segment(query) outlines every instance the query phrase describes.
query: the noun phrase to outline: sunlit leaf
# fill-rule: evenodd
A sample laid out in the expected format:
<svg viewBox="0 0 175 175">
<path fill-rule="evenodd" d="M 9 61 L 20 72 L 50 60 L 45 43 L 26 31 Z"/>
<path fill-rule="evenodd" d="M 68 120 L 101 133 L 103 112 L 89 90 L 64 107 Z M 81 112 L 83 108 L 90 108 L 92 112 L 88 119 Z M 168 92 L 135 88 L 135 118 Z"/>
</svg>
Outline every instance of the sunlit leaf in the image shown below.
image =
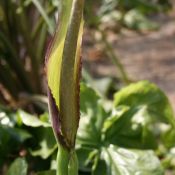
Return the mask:
<svg viewBox="0 0 175 175">
<path fill-rule="evenodd" d="M 21 110 L 18 110 L 17 114 L 18 118 L 18 123 L 22 123 L 27 126 L 34 127 L 41 127 L 39 126 L 48 127 L 52 126 L 48 123 L 41 120 L 35 116 L 32 115 Z"/>
<path fill-rule="evenodd" d="M 119 148 L 113 145 L 111 145 L 108 147 L 103 149 L 101 155 L 102 153 L 102 159 L 105 160 L 107 166 L 106 173 L 106 174 L 111 175 L 132 175 L 137 174 L 146 175 L 151 174 L 158 175 L 162 175 L 164 174 L 163 169 L 161 166 L 160 162 L 156 156 L 154 155 L 153 151 L 145 151 L 133 150 L 129 150 L 121 148 Z"/>
<path fill-rule="evenodd" d="M 146 81 L 142 81 L 137 83 L 132 84 L 115 94 L 114 103 L 114 110 L 112 116 L 105 121 L 104 129 L 106 135 L 106 139 L 111 143 L 126 147 L 148 149 L 153 149 L 157 148 L 159 142 L 164 140 L 157 139 L 166 131 L 166 128 L 175 126 L 174 123 L 174 118 L 172 109 L 170 104 L 167 98 L 163 92 L 155 85 Z"/>
<path fill-rule="evenodd" d="M 80 143 L 85 145 L 88 140 L 88 144 L 96 145 L 100 144 L 101 136 L 101 132 L 104 120 L 107 118 L 108 114 L 104 108 L 101 101 L 100 97 L 97 92 L 92 89 L 91 87 L 86 85 L 82 83 L 81 85 L 80 103 L 80 107 L 82 115 L 80 121 L 78 133 L 77 138 L 78 136 L 78 142 L 82 142 Z"/>
<path fill-rule="evenodd" d="M 161 90 L 155 85 L 146 81 L 141 81 L 141 82 L 130 85 L 115 94 L 114 103 L 114 107 L 110 114 L 104 110 L 103 103 L 100 103 L 101 99 L 94 90 L 84 84 L 81 87 L 81 108 L 82 116 L 80 122 L 80 127 L 78 131 L 77 142 L 77 151 L 80 162 L 82 160 L 81 169 L 89 172 L 90 168 L 93 175 L 99 175 L 102 169 L 104 174 L 114 175 L 137 174 L 149 175 L 147 174 L 164 175 L 164 170 L 161 166 L 158 158 L 153 151 L 147 150 L 145 149 L 155 149 L 160 141 L 163 144 L 162 134 L 169 128 L 174 126 L 173 114 L 172 109 L 167 98 Z M 173 132 L 171 137 L 171 133 L 168 138 L 172 143 Z M 100 125 L 96 125 L 96 121 L 101 120 Z"/>
<path fill-rule="evenodd" d="M 129 85 L 128 87 L 124 88 L 119 92 L 115 94 L 114 101 L 114 106 L 117 107 L 121 105 L 127 106 L 131 108 L 135 108 L 139 109 L 141 107 L 145 107 L 150 115 L 154 116 L 153 120 L 156 119 L 163 122 L 173 124 L 171 125 L 175 126 L 174 116 L 173 111 L 168 99 L 162 90 L 161 90 L 154 84 L 147 81 L 140 81 L 140 82 L 133 84 Z"/>
</svg>

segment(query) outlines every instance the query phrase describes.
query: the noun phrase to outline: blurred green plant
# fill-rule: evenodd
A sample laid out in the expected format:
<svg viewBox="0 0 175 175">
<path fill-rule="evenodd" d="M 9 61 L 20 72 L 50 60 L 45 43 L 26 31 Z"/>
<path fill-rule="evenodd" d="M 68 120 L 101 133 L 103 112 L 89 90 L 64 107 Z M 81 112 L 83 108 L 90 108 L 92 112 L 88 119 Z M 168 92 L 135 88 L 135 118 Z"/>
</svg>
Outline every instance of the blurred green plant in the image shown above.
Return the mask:
<svg viewBox="0 0 175 175">
<path fill-rule="evenodd" d="M 102 173 L 105 175 L 114 175 L 118 174 L 125 175 L 126 173 L 131 174 L 138 172 L 144 174 L 155 174 L 160 175 L 170 171 L 173 175 L 175 171 L 174 154 L 175 143 L 174 139 L 175 131 L 175 122 L 172 110 L 167 98 L 159 88 L 153 84 L 146 81 L 142 81 L 130 85 L 124 88 L 115 94 L 113 102 L 107 101 L 100 97 L 99 93 L 84 83 L 81 84 L 80 102 L 80 109 L 81 113 L 80 126 L 76 143 L 76 150 L 79 161 L 79 174 L 84 175 L 91 174 L 98 175 Z M 37 172 L 41 171 L 40 175 L 50 173 L 54 174 L 57 167 L 56 159 L 57 149 L 57 144 L 53 135 L 50 122 L 47 113 L 37 117 L 20 110 L 13 112 L 1 107 L 0 117 L 0 136 L 1 140 L 0 145 L 1 156 L 0 167 L 9 166 L 12 161 L 17 158 L 10 168 L 8 172 L 14 167 L 16 172 L 23 166 L 28 166 L 28 171 L 33 171 Z M 19 164 L 20 161 L 25 162 Z"/>
<path fill-rule="evenodd" d="M 57 8 L 57 4 L 55 4 L 55 1 L 48 1 L 28 0 L 22 1 L 2 0 L 0 3 L 0 68 L 0 83 L 1 81 L 0 100 L 1 102 L 5 102 L 10 100 L 16 102 L 20 97 L 20 93 L 33 94 L 43 93 L 42 78 L 43 72 L 41 71 L 42 69 L 44 57 L 48 34 L 53 34 L 54 28 L 54 17 L 53 13 Z M 8 96 L 6 95 L 8 91 Z"/>
<path fill-rule="evenodd" d="M 126 0 L 101 0 L 103 1 L 97 0 L 94 4 L 93 0 L 90 0 L 86 2 L 85 11 L 85 16 L 87 21 L 89 25 L 95 27 L 103 22 L 103 17 L 108 16 L 113 18 L 108 18 L 108 20 L 114 19 L 116 23 L 120 23 L 120 25 L 123 25 L 132 28 L 131 26 L 127 26 L 125 23 L 125 15 L 135 10 L 139 12 L 137 16 L 144 15 L 144 19 L 149 15 L 155 13 L 163 12 L 167 11 L 171 8 L 171 4 L 169 0 L 134 0 L 130 1 Z M 133 17 L 133 22 L 135 22 L 134 18 Z M 116 14 L 113 16 L 114 15 L 111 16 L 111 14 Z"/>
<path fill-rule="evenodd" d="M 94 41 L 92 42 L 96 43 L 99 42 L 103 44 L 104 50 L 107 56 L 116 67 L 116 68 L 119 73 L 117 75 L 124 84 L 128 84 L 132 82 L 126 72 L 118 56 L 114 50 L 112 44 L 108 40 L 108 36 L 106 30 L 110 29 L 118 33 L 124 28 L 128 28 L 137 31 L 141 32 L 153 30 L 157 30 L 160 26 L 155 22 L 150 20 L 149 15 L 161 12 L 165 12 L 171 8 L 171 4 L 169 0 L 156 0 L 158 1 L 150 0 L 149 1 L 143 0 L 134 0 L 130 1 L 126 0 L 104 0 L 102 1 L 98 0 L 94 2 L 93 0 L 87 0 L 85 6 L 85 21 L 87 22 L 87 26 L 96 30 L 101 37 L 97 39 L 93 35 Z M 92 32 L 93 34 L 97 32 Z"/>
<path fill-rule="evenodd" d="M 78 155 L 79 163 L 79 175 L 91 174 L 97 175 L 102 173 L 112 175 L 120 174 L 124 175 L 127 173 L 132 174 L 138 172 L 145 174 L 163 174 L 168 171 L 173 174 L 175 173 L 174 154 L 175 156 L 175 130 L 174 117 L 169 103 L 163 92 L 153 84 L 143 81 L 129 86 L 116 93 L 113 102 L 107 99 L 103 99 L 97 91 L 83 83 L 81 86 L 81 114 L 80 127 L 78 131 L 78 137 L 76 141 L 76 151 Z M 45 46 L 48 40 L 47 35 L 52 35 L 55 27 L 55 22 L 54 15 L 59 4 L 57 0 L 48 1 L 40 0 L 27 0 L 23 1 L 1 0 L 0 7 L 0 103 L 5 104 L 10 103 L 14 108 L 27 106 L 31 109 L 31 105 L 23 105 L 26 104 L 36 104 L 42 111 L 46 110 L 46 97 L 34 94 L 43 93 L 42 76 L 43 75 L 42 68 Z M 27 169 L 30 173 L 35 172 L 39 175 L 54 174 L 57 167 L 56 159 L 57 151 L 57 144 L 53 135 L 50 121 L 47 112 L 38 116 L 27 113 L 20 108 L 16 111 L 0 105 L 0 174 L 6 174 L 27 175 Z M 90 28 L 96 26 L 96 30 L 101 33 L 101 40 L 104 44 L 109 56 L 120 70 L 123 69 L 114 52 L 108 40 L 102 25 L 107 17 L 115 17 L 115 22 L 120 24 L 119 27 L 127 27 L 137 30 L 144 29 L 151 24 L 147 17 L 151 13 L 158 12 L 169 8 L 168 1 L 143 1 L 139 0 L 129 1 L 95 1 L 88 0 L 86 6 L 87 24 Z M 103 93 L 108 90 L 99 86 L 100 83 L 93 81 L 94 87 L 98 87 Z M 21 93 L 25 94 L 21 100 Z M 29 111 L 36 113 L 33 109 Z M 89 77 L 84 79 L 89 81 Z M 94 12 L 98 14 L 94 16 Z M 114 13 L 111 14 L 112 9 Z"/>
<path fill-rule="evenodd" d="M 168 138 L 164 139 L 164 136 L 168 134 L 171 139 L 174 134 L 170 134 L 169 131 L 174 132 L 175 122 L 172 110 L 167 98 L 160 89 L 153 84 L 146 81 L 143 81 L 130 85 L 115 94 L 113 104 L 110 109 L 105 109 L 106 104 L 94 90 L 84 84 L 81 87 L 81 110 L 82 116 L 80 122 L 80 127 L 78 132 L 77 145 L 77 151 L 81 170 L 91 171 L 95 175 L 101 174 L 102 171 L 105 174 L 134 174 L 137 172 L 144 174 L 164 174 L 163 170 L 154 153 L 149 150 L 162 150 L 157 154 L 163 161 L 166 157 L 162 157 L 163 150 L 166 152 L 174 147 L 174 141 Z M 142 164 L 140 169 L 137 160 Z M 172 146 L 166 147 L 168 142 Z"/>
<path fill-rule="evenodd" d="M 27 98 L 33 94 L 40 94 L 44 92 L 43 87 L 43 65 L 46 45 L 48 45 L 48 36 L 52 36 L 55 29 L 55 15 L 60 7 L 60 0 L 54 0 L 49 1 L 43 0 L 22 0 L 18 1 L 6 0 L 1 0 L 0 5 L 0 80 L 0 103 L 5 104 L 10 103 L 13 107 L 24 106 L 32 101 Z M 130 82 L 128 76 L 114 51 L 112 46 L 108 41 L 108 37 L 103 27 L 100 27 L 106 24 L 106 20 L 114 22 L 117 28 L 128 27 L 136 30 L 154 28 L 158 26 L 148 20 L 147 15 L 168 10 L 171 6 L 168 0 L 163 1 L 161 0 L 153 1 L 135 0 L 131 1 L 123 0 L 108 0 L 98 1 L 87 0 L 85 6 L 85 16 L 87 27 L 95 27 L 102 35 L 100 42 L 104 44 L 106 54 L 116 66 L 119 71 L 121 79 L 126 83 Z"/>
</svg>

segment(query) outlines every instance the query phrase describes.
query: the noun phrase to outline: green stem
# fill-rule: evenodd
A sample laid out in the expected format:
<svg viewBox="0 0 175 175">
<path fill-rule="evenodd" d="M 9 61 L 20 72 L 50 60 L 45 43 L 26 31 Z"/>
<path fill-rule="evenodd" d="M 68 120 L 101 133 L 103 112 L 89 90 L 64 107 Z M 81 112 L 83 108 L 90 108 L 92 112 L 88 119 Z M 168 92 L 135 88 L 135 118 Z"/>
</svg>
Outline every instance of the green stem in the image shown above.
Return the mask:
<svg viewBox="0 0 175 175">
<path fill-rule="evenodd" d="M 74 149 L 71 153 L 71 155 L 69 163 L 69 173 L 67 174 L 72 175 L 78 175 L 78 159 L 75 151 Z"/>
<path fill-rule="evenodd" d="M 70 157 L 70 152 L 66 149 L 68 148 L 65 148 L 61 145 L 59 145 L 59 148 L 57 156 L 57 174 L 55 175 L 69 175 L 68 172 L 68 168 Z"/>
<path fill-rule="evenodd" d="M 122 64 L 119 60 L 119 59 L 116 55 L 110 43 L 108 42 L 107 37 L 104 31 L 98 28 L 98 30 L 101 34 L 102 36 L 102 40 L 104 44 L 105 48 L 106 51 L 109 57 L 114 64 L 118 69 L 121 75 L 122 80 L 123 78 L 124 83 L 129 84 L 130 82 L 129 77 L 128 79 L 127 73 L 126 73 L 124 68 Z"/>
<path fill-rule="evenodd" d="M 57 174 L 55 175 L 78 175 L 78 159 L 76 153 L 74 149 L 70 150 L 69 150 L 60 144 L 59 143 L 59 148 L 57 156 Z"/>
</svg>

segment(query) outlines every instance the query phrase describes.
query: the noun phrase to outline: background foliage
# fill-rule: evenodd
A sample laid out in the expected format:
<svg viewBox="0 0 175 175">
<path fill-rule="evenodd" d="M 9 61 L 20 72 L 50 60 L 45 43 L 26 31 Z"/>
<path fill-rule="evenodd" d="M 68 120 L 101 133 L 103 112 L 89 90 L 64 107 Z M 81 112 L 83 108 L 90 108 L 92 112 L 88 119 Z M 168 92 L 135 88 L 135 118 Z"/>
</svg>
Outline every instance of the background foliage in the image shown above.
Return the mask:
<svg viewBox="0 0 175 175">
<path fill-rule="evenodd" d="M 54 174 L 56 153 L 57 148 L 49 120 L 47 108 L 47 98 L 45 97 L 44 72 L 43 67 L 46 48 L 53 35 L 55 27 L 55 21 L 60 1 L 56 0 L 47 1 L 43 0 L 27 0 L 23 1 L 1 0 L 0 3 L 0 150 L 1 154 L 0 159 L 0 174 L 5 174 L 10 175 L 15 173 L 16 175 L 35 174 L 38 172 L 52 169 L 53 171 L 37 173 L 41 175 L 46 174 Z M 109 88 L 109 82 L 103 83 L 103 90 L 98 87 L 102 86 L 97 80 L 92 79 L 87 70 L 83 70 L 83 83 L 81 86 L 81 117 L 80 126 L 77 139 L 77 151 L 80 164 L 80 175 L 91 174 L 97 175 L 101 174 L 103 169 L 104 175 L 129 174 L 135 173 L 141 169 L 141 174 L 163 174 L 164 171 L 175 173 L 174 154 L 175 156 L 175 143 L 174 139 L 175 135 L 175 126 L 172 109 L 166 97 L 162 91 L 154 85 L 146 81 L 141 82 L 129 85 L 120 91 L 115 93 L 113 101 L 107 98 L 113 96 L 112 92 L 118 89 L 117 82 L 112 82 L 112 87 Z M 155 22 L 151 21 L 150 16 L 156 13 L 165 12 L 171 8 L 171 4 L 167 1 L 158 0 L 154 1 L 135 0 L 131 1 L 125 0 L 106 0 L 100 1 L 87 0 L 85 7 L 85 17 L 87 30 L 96 30 L 101 36 L 100 42 L 104 44 L 106 54 L 115 65 L 119 72 L 119 80 L 122 86 L 131 82 L 123 67 L 108 40 L 108 36 L 105 32 L 107 29 L 106 21 L 113 25 L 117 33 L 123 28 L 127 28 L 141 32 L 146 30 L 155 30 L 159 27 Z M 95 38 L 93 42 L 97 42 Z"/>
</svg>

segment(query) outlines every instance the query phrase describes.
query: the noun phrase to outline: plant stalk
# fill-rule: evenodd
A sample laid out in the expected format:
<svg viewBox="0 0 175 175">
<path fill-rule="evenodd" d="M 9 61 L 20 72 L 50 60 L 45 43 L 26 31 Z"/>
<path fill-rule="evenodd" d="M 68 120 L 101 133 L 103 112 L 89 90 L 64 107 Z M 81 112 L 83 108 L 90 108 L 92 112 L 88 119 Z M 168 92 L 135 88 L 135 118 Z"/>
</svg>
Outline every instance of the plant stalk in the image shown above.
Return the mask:
<svg viewBox="0 0 175 175">
<path fill-rule="evenodd" d="M 119 59 L 116 55 L 110 43 L 108 42 L 107 37 L 104 31 L 98 28 L 98 30 L 101 34 L 102 36 L 102 40 L 104 44 L 106 52 L 111 60 L 117 68 L 119 71 L 121 75 L 121 77 L 125 84 L 129 84 L 130 83 L 130 79 L 128 77 L 127 73 L 126 73 L 124 68 L 122 64 L 119 60 Z"/>
<path fill-rule="evenodd" d="M 68 175 L 78 175 L 78 160 L 75 150 L 72 150 L 71 152 L 71 156 L 69 162 L 69 166 L 68 173 L 69 171 Z"/>
<path fill-rule="evenodd" d="M 76 153 L 74 149 L 70 150 L 69 150 L 61 145 L 60 143 L 59 146 L 57 157 L 57 174 L 55 175 L 78 175 L 78 159 Z"/>
<path fill-rule="evenodd" d="M 70 153 L 67 148 L 63 147 L 60 143 L 59 145 L 57 157 L 57 171 L 56 175 L 69 175 L 68 172 L 68 168 L 70 157 Z"/>
</svg>

